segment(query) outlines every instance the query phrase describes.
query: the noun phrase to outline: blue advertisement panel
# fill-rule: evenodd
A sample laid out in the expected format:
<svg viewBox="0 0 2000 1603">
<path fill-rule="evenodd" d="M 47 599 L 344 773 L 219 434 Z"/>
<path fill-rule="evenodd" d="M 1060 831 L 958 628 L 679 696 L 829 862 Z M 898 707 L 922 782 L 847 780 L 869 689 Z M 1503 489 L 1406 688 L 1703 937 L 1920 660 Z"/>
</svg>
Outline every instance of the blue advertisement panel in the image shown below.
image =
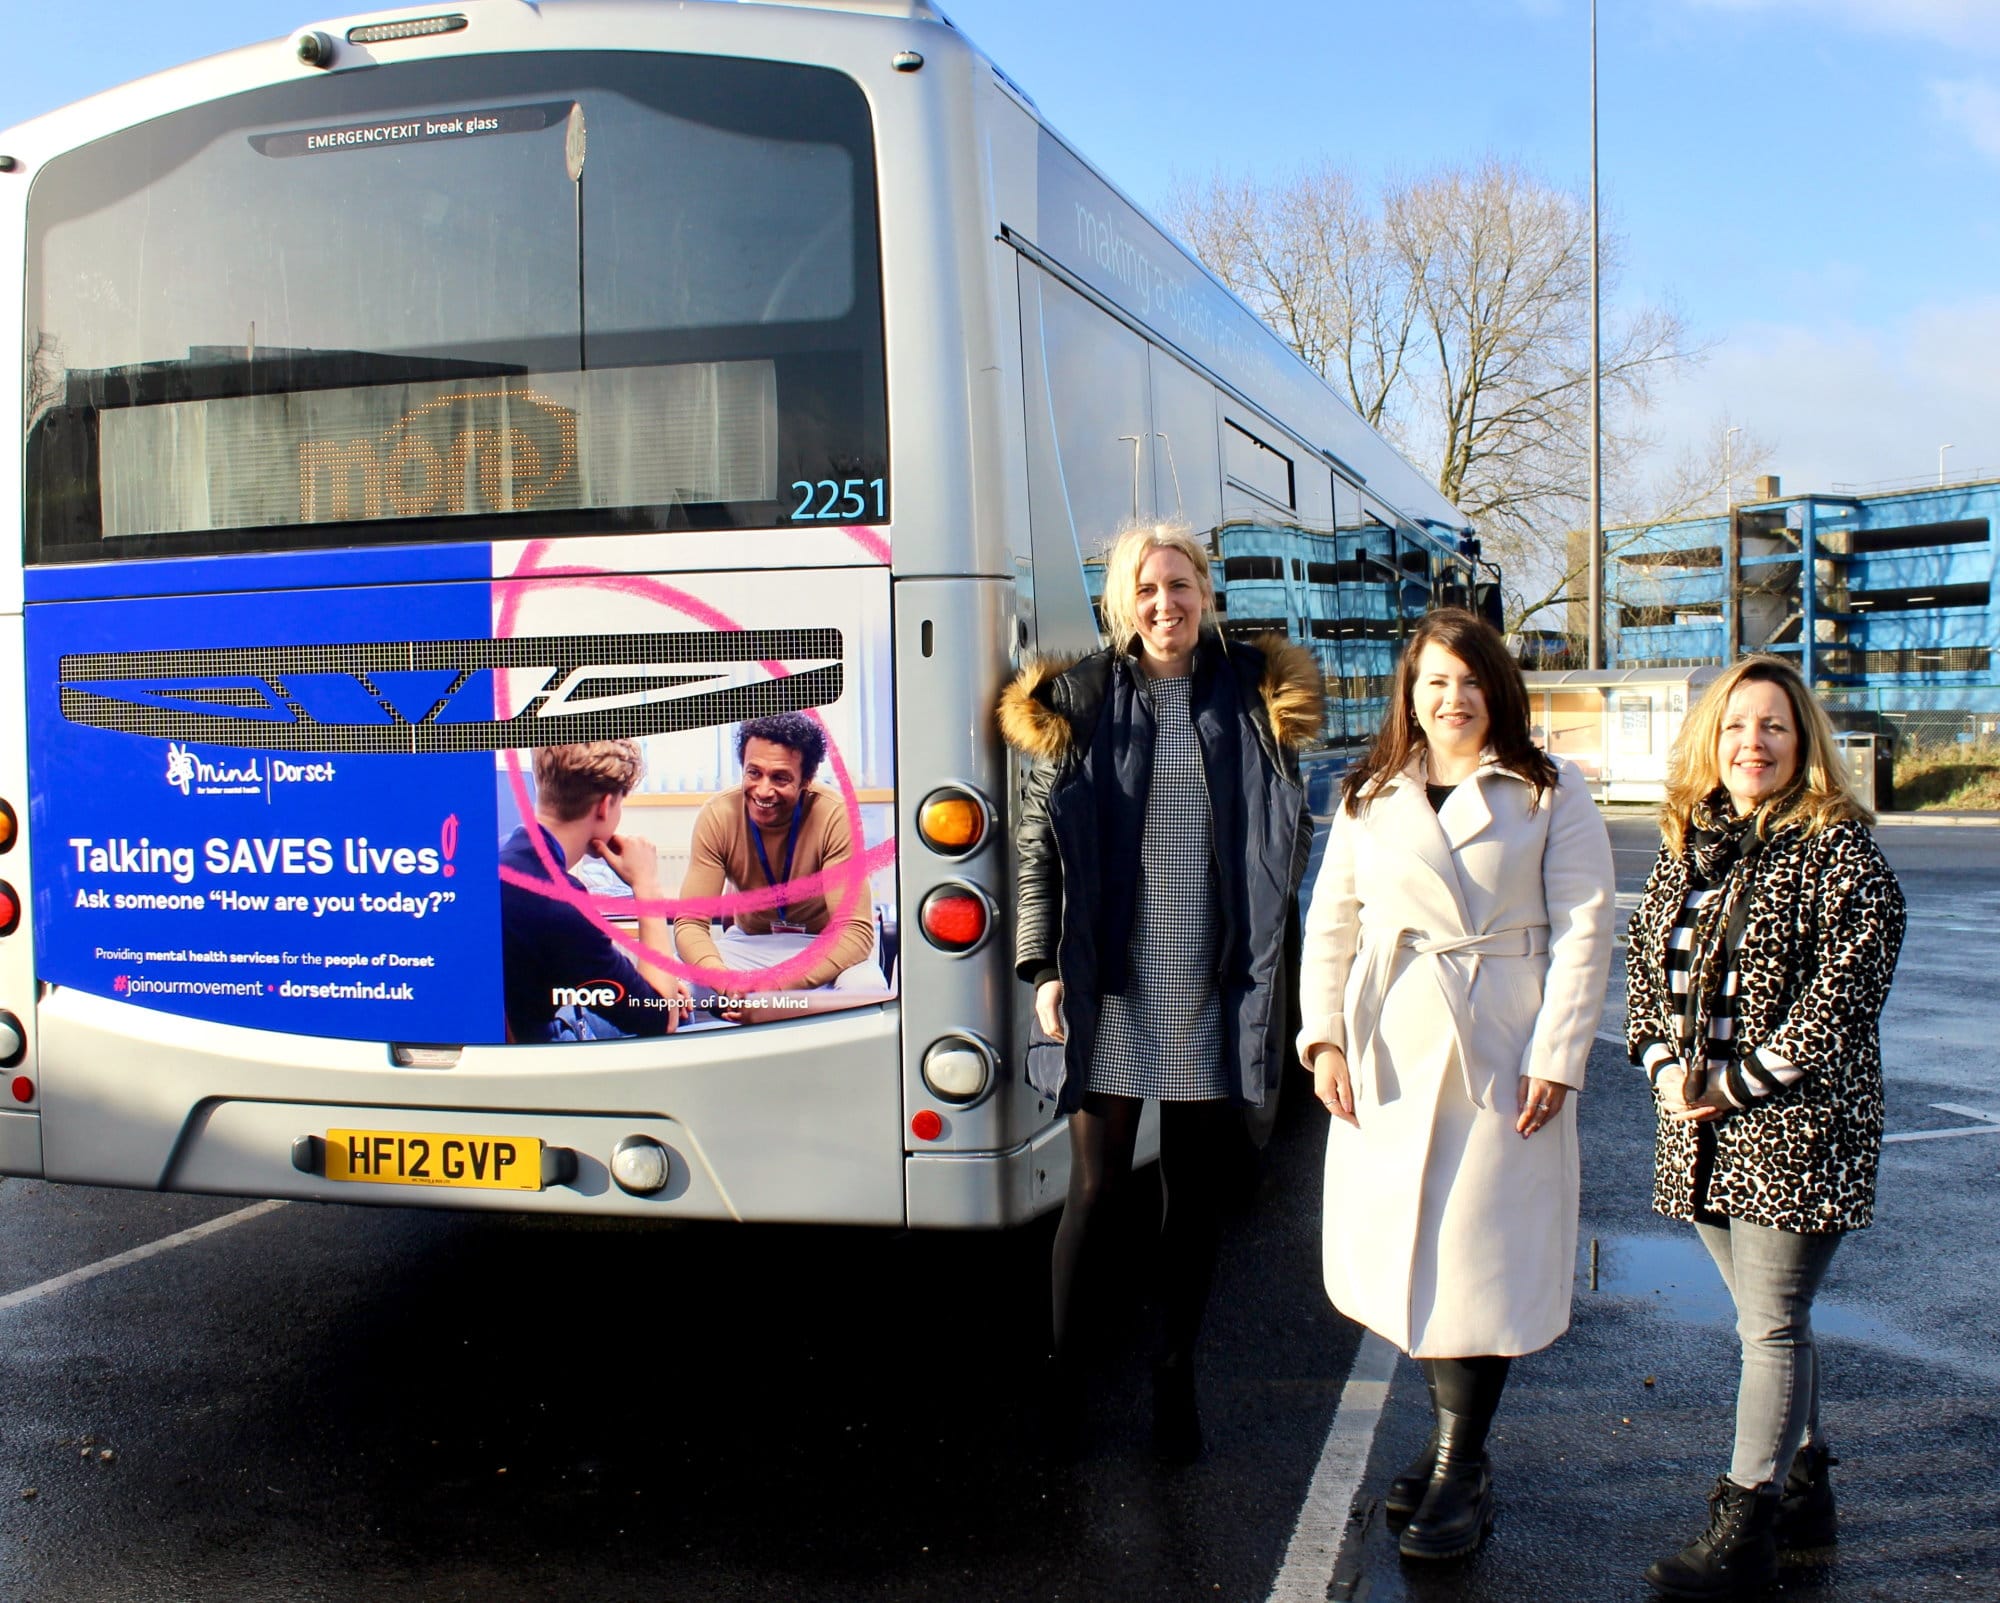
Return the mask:
<svg viewBox="0 0 2000 1603">
<path fill-rule="evenodd" d="M 41 980 L 161 1012 L 252 1028 L 347 1039 L 458 1044 L 581 1042 L 722 1028 L 882 1001 L 896 988 L 889 575 L 880 568 L 654 578 L 561 564 L 533 545 L 506 553 L 507 572 L 473 581 L 351 586 L 256 592 L 31 602 L 27 616 L 36 950 Z"/>
<path fill-rule="evenodd" d="M 42 980 L 177 1014 L 249 1027 L 344 1038 L 473 1042 L 503 1039 L 495 950 L 498 915 L 491 749 L 449 750 L 450 732 L 492 719 L 492 686 L 449 660 L 424 661 L 413 645 L 489 637 L 489 585 L 463 584 L 59 603 L 29 608 L 27 636 L 37 959 Z"/>
</svg>

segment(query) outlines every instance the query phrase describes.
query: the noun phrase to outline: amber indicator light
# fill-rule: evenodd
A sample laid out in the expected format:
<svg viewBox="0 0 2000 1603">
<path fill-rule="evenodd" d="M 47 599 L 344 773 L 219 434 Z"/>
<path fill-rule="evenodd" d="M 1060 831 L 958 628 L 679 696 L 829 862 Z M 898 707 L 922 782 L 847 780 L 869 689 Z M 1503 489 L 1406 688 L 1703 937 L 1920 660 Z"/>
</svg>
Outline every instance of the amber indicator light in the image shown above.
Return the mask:
<svg viewBox="0 0 2000 1603">
<path fill-rule="evenodd" d="M 968 854 L 982 842 L 987 830 L 987 811 L 979 801 L 959 789 L 947 789 L 935 792 L 922 803 L 918 816 L 919 832 L 926 844 L 934 850 L 954 855 Z"/>
</svg>

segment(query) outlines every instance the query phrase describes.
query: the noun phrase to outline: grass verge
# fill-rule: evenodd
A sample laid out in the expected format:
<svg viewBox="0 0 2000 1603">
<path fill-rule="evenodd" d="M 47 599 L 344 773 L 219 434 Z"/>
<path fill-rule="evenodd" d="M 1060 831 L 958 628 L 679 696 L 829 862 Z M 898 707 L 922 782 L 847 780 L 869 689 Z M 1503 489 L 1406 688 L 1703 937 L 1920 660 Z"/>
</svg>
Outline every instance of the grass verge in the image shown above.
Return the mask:
<svg viewBox="0 0 2000 1603">
<path fill-rule="evenodd" d="M 2000 809 L 2000 755 L 1983 747 L 1937 747 L 1923 746 L 1899 752 L 1894 767 L 1894 806 L 1899 810 L 1961 810 Z"/>
</svg>

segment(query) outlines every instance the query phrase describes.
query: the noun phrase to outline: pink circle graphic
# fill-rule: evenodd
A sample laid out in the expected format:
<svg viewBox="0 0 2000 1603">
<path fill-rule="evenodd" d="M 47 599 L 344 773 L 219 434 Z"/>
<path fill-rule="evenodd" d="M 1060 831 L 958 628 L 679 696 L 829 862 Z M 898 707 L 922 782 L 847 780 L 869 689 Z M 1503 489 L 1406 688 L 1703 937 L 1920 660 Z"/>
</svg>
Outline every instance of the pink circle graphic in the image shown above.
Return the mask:
<svg viewBox="0 0 2000 1603">
<path fill-rule="evenodd" d="M 790 988 L 830 951 L 867 891 L 870 874 L 895 860 L 895 836 L 834 866 L 771 886 L 707 898 L 643 900 L 591 895 L 568 882 L 566 866 L 555 861 L 540 830 L 528 835 L 546 879 L 500 867 L 501 882 L 569 905 L 625 950 L 683 979 L 726 980 L 733 989 L 762 990 Z M 608 909 L 664 918 L 729 916 L 766 909 L 803 896 L 830 894 L 837 889 L 841 898 L 826 926 L 798 955 L 762 971 L 700 970 L 618 928 L 605 916 Z M 746 627 L 708 603 L 657 579 L 583 566 L 544 564 L 550 542 L 536 541 L 527 546 L 513 575 L 492 581 L 502 598 L 494 623 L 495 639 L 513 638 L 521 602 L 548 579 L 580 579 L 588 586 L 655 601 L 705 627 L 719 631 L 739 631 Z M 827 732 L 827 759 L 833 770 L 852 842 L 865 842 L 858 793 L 839 746 Z M 516 807 L 524 821 L 534 817 L 517 750 L 507 749 L 504 759 Z M 874 554 L 887 561 L 888 545 L 867 529 L 846 530 Z M 782 662 L 764 659 L 759 663 L 773 678 L 789 675 Z M 507 669 L 500 669 L 497 686 L 504 701 Z M 816 709 L 806 712 L 825 731 L 825 723 Z"/>
</svg>

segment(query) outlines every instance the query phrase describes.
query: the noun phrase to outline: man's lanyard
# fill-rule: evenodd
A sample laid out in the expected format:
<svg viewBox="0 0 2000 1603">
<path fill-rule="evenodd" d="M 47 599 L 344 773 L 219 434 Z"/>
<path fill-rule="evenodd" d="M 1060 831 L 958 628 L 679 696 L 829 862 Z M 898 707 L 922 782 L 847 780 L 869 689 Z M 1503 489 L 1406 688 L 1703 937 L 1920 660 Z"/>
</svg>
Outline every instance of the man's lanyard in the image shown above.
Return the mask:
<svg viewBox="0 0 2000 1603">
<path fill-rule="evenodd" d="M 803 794 L 794 808 L 789 827 L 783 881 L 773 875 L 769 858 L 763 842 L 761 831 L 745 803 L 745 821 L 768 885 L 775 889 L 782 883 L 788 885 L 791 879 L 797 840 L 805 799 Z M 781 926 L 787 922 L 787 903 L 780 901 L 774 909 L 774 923 Z"/>
</svg>

